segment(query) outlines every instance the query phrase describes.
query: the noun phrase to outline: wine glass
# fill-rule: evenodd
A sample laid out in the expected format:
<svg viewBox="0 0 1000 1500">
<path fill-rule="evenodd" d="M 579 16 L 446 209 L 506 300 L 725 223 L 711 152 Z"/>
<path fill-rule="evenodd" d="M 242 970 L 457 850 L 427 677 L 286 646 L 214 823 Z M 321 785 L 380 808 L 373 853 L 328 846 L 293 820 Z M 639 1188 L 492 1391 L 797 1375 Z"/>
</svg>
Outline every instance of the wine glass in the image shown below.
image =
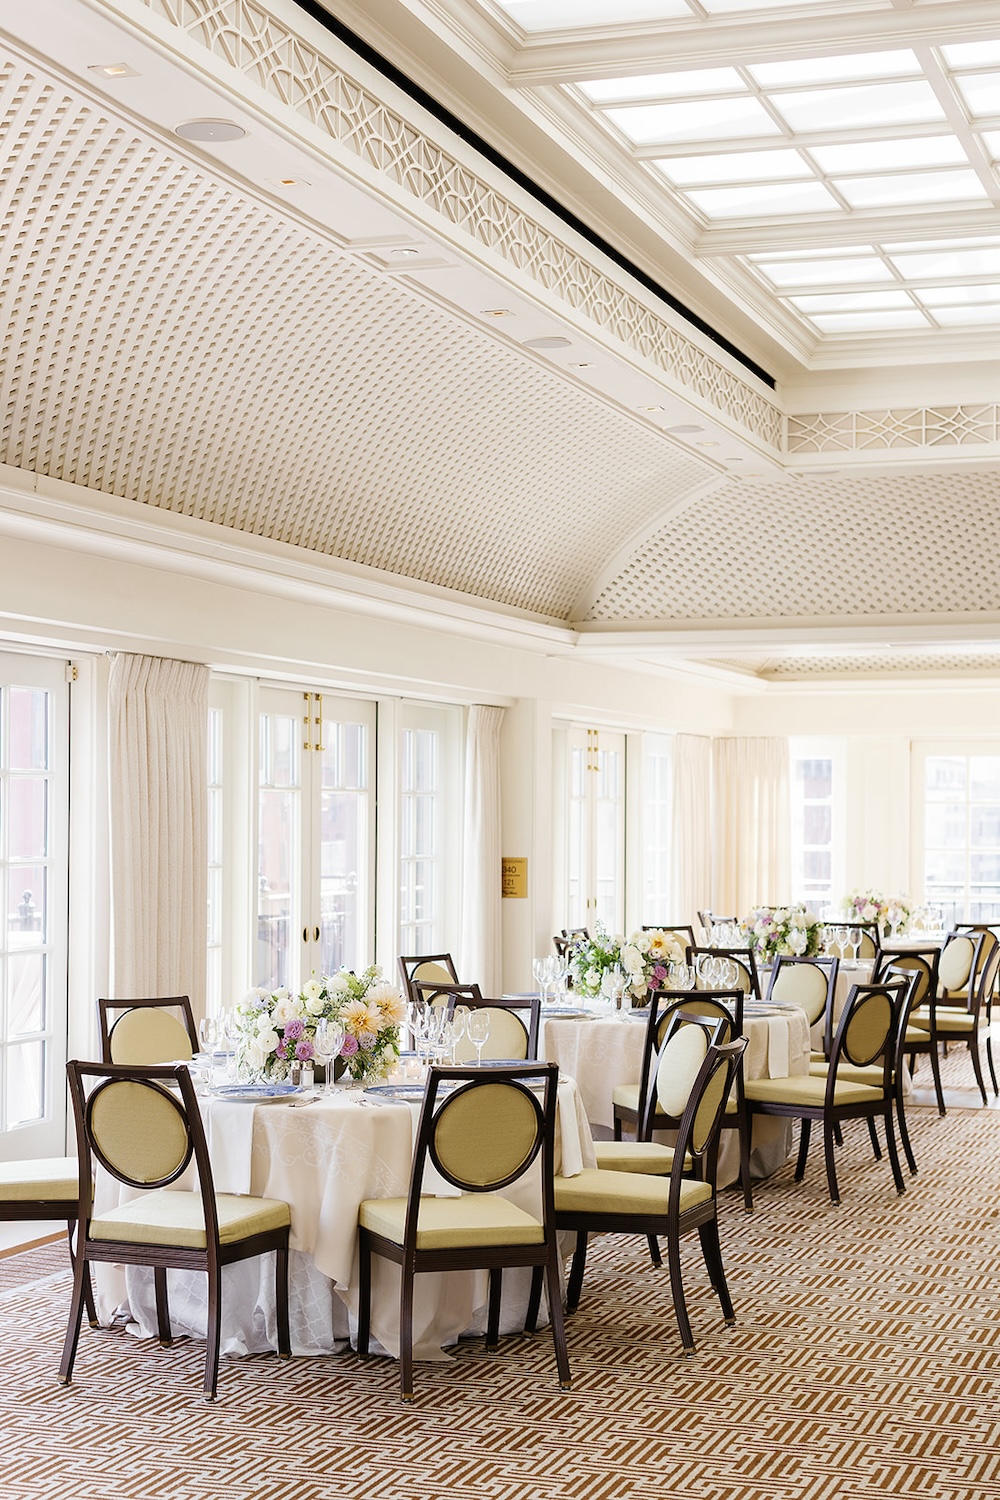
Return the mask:
<svg viewBox="0 0 1000 1500">
<path fill-rule="evenodd" d="M 541 1000 L 544 1004 L 546 976 L 547 972 L 546 965 L 547 962 L 546 957 L 539 957 L 532 960 L 532 973 L 534 981 L 538 989 Z"/>
<path fill-rule="evenodd" d="M 465 1024 L 468 1038 L 477 1047 L 477 1066 L 482 1066 L 482 1054 L 483 1048 L 490 1035 L 490 1016 L 488 1010 L 484 1008 L 480 1008 L 468 1012 Z"/>
<path fill-rule="evenodd" d="M 625 974 L 620 965 L 615 965 L 608 972 L 606 982 L 606 988 L 614 1010 L 619 1013 L 627 982 Z"/>
<path fill-rule="evenodd" d="M 314 1052 L 317 1059 L 324 1064 L 326 1078 L 325 1091 L 330 1092 L 334 1089 L 333 1064 L 340 1051 L 344 1040 L 345 1030 L 341 1021 L 336 1018 L 323 1017 L 318 1021 L 315 1029 Z"/>
<path fill-rule="evenodd" d="M 450 1059 L 453 1066 L 457 1064 L 457 1050 L 463 1036 L 467 1034 L 468 1011 L 463 1008 L 455 1010 L 450 1018 L 446 1018 L 443 1033 L 444 1045 L 450 1049 Z"/>
<path fill-rule="evenodd" d="M 210 1055 L 214 1053 L 218 1043 L 220 1031 L 218 1018 L 214 1016 L 203 1016 L 199 1021 L 198 1029 L 199 1041 L 202 1053 Z"/>
<path fill-rule="evenodd" d="M 848 933 L 848 945 L 850 950 L 852 967 L 857 967 L 862 937 L 861 930 L 856 927 L 851 927 Z"/>
</svg>

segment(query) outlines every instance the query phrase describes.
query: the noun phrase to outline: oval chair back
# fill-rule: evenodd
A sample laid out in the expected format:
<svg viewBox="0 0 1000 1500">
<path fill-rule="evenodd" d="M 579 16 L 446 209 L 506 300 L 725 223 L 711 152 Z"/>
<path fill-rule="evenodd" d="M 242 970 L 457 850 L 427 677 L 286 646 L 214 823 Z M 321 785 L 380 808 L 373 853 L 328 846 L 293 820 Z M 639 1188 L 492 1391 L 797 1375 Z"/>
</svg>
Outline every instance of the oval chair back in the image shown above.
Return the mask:
<svg viewBox="0 0 1000 1500">
<path fill-rule="evenodd" d="M 696 969 L 696 988 L 740 988 L 745 995 L 753 995 L 758 1001 L 761 997 L 759 977 L 755 956 L 751 948 L 717 948 L 692 944 L 687 950 L 687 962 Z M 706 972 L 713 960 L 726 961 L 731 965 L 724 978 L 716 978 Z"/>
<path fill-rule="evenodd" d="M 102 1062 L 128 1066 L 154 1066 L 190 1060 L 199 1045 L 190 999 L 187 995 L 171 997 L 147 997 L 128 999 L 98 999 L 98 1014 Z M 113 1012 L 122 1012 L 113 1019 Z"/>
<path fill-rule="evenodd" d="M 728 1099 L 748 1041 L 744 1036 L 728 1042 L 709 1042 L 691 1085 L 687 1102 L 679 1122 L 671 1178 L 669 1211 L 678 1209 L 685 1163 L 691 1162 L 696 1177 L 710 1186 L 714 1194 L 719 1136 Z"/>
<path fill-rule="evenodd" d="M 833 997 L 840 960 L 834 956 L 804 958 L 778 955 L 772 970 L 767 999 L 776 1003 L 796 1005 L 804 1011 L 811 1027 L 832 1010 Z"/>
<path fill-rule="evenodd" d="M 657 1059 L 679 1012 L 685 1012 L 712 1027 L 719 1026 L 719 1040 L 727 1041 L 742 1031 L 744 994 L 740 989 L 725 990 L 657 991 L 651 999 L 647 1018 L 638 1094 L 637 1140 L 650 1140 L 654 1130 L 665 1128 L 658 1099 L 656 1081 Z"/>
<path fill-rule="evenodd" d="M 900 981 L 852 986 L 834 1038 L 828 1074 L 828 1091 L 832 1097 L 836 1080 L 837 1069 L 842 1059 L 853 1067 L 870 1067 L 881 1061 L 883 1069 L 883 1088 L 889 1090 L 893 1065 L 896 1010 L 907 988 L 907 981 Z"/>
<path fill-rule="evenodd" d="M 541 1001 L 539 996 L 510 999 L 477 998 L 471 1001 L 456 994 L 449 998 L 447 1015 L 449 1020 L 458 1012 L 484 1011 L 489 1017 L 489 1036 L 483 1044 L 481 1054 L 484 1061 L 533 1061 L 537 1058 Z M 455 1052 L 456 1063 L 463 1064 L 475 1062 L 480 1054 L 476 1045 L 466 1034 L 458 1041 Z"/>
<path fill-rule="evenodd" d="M 398 961 L 404 994 L 411 999 L 417 998 L 414 992 L 414 983 L 419 980 L 432 983 L 455 984 L 459 982 L 458 973 L 450 953 L 399 956 Z"/>
<path fill-rule="evenodd" d="M 953 932 L 948 934 L 942 947 L 938 965 L 939 997 L 947 1003 L 969 1002 L 974 988 L 968 981 L 978 970 L 986 933 L 961 933 Z"/>
</svg>

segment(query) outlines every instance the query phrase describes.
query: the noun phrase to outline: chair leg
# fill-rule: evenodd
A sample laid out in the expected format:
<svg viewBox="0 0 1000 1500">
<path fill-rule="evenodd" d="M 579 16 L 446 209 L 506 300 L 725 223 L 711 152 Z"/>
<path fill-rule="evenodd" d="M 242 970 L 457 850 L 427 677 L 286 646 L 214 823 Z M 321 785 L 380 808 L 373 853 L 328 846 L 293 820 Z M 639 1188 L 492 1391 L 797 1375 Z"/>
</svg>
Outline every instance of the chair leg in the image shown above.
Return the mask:
<svg viewBox="0 0 1000 1500">
<path fill-rule="evenodd" d="M 489 1292 L 486 1346 L 487 1350 L 496 1350 L 499 1343 L 499 1335 L 502 1281 L 502 1270 L 498 1267 L 492 1267 L 489 1272 Z"/>
<path fill-rule="evenodd" d="M 577 1231 L 576 1242 L 567 1289 L 567 1312 L 573 1313 L 579 1305 L 586 1264 L 587 1248 L 587 1232 L 584 1228 Z"/>
<path fill-rule="evenodd" d="M 89 1324 L 93 1328 L 98 1328 L 100 1324 L 96 1311 L 88 1265 L 85 1269 L 83 1296 Z M 78 1222 L 74 1219 L 67 1222 L 67 1234 L 71 1266 L 75 1272 L 76 1255 L 74 1240 L 74 1233 Z"/>
<path fill-rule="evenodd" d="M 287 1242 L 275 1251 L 275 1289 L 277 1325 L 278 1358 L 287 1359 L 291 1357 L 290 1331 L 289 1322 L 288 1247 Z"/>
<path fill-rule="evenodd" d="M 735 1325 L 736 1319 L 726 1280 L 719 1239 L 717 1219 L 713 1219 L 699 1226 L 699 1235 L 703 1256 L 711 1283 L 718 1296 L 725 1323 L 729 1326 Z"/>
<path fill-rule="evenodd" d="M 997 1076 L 994 1065 L 991 1037 L 989 1031 L 987 1031 L 986 1044 L 986 1052 L 988 1065 L 994 1096 L 1000 1095 L 1000 1087 L 998 1087 Z"/>
<path fill-rule="evenodd" d="M 671 1292 L 678 1329 L 685 1354 L 690 1355 L 694 1353 L 694 1342 L 686 1307 L 682 1280 L 679 1237 L 674 1227 L 668 1231 L 667 1242 L 668 1262 L 671 1286 Z"/>
<path fill-rule="evenodd" d="M 901 1171 L 896 1144 L 893 1117 L 892 1101 L 889 1100 L 883 1117 L 889 1158 L 895 1184 L 898 1196 L 906 1192 L 905 1182 Z"/>
<path fill-rule="evenodd" d="M 831 1200 L 834 1204 L 839 1204 L 840 1200 L 836 1173 L 835 1154 L 835 1147 L 832 1121 L 824 1121 L 824 1150 L 828 1183 Z"/>
<path fill-rule="evenodd" d="M 158 1339 L 162 1347 L 170 1347 L 172 1342 L 167 1291 L 166 1269 L 162 1267 L 155 1267 L 154 1273 L 155 1307 L 156 1311 Z"/>
<path fill-rule="evenodd" d="M 753 1201 L 750 1171 L 751 1119 L 749 1111 L 745 1107 L 740 1110 L 738 1128 L 740 1163 L 740 1177 L 745 1213 L 753 1214 Z"/>
<path fill-rule="evenodd" d="M 843 1143 L 843 1136 L 841 1127 L 839 1121 L 834 1121 L 834 1137 L 835 1143 L 838 1147 L 842 1147 Z"/>
<path fill-rule="evenodd" d="M 969 1039 L 968 1044 L 977 1083 L 980 1090 L 983 1105 L 987 1105 L 987 1095 L 982 1070 L 978 1044 L 978 1036 L 975 1032 Z"/>
<path fill-rule="evenodd" d="M 909 1170 L 912 1175 L 916 1175 L 918 1170 L 914 1155 L 906 1122 L 901 1077 L 897 1081 L 895 1097 L 896 1118 L 900 1137 Z"/>
<path fill-rule="evenodd" d="M 869 1117 L 867 1123 L 875 1160 L 881 1160 L 882 1153 L 873 1116 Z"/>
<path fill-rule="evenodd" d="M 372 1256 L 366 1230 L 362 1228 L 359 1232 L 359 1291 L 357 1341 L 357 1353 L 360 1359 L 366 1359 L 369 1355 Z"/>
<path fill-rule="evenodd" d="M 412 1402 L 414 1398 L 413 1355 L 413 1323 L 414 1271 L 412 1265 L 404 1262 L 401 1269 L 400 1320 L 400 1374 L 401 1396 L 404 1403 Z"/>
<path fill-rule="evenodd" d="M 809 1147 L 811 1130 L 811 1119 L 803 1117 L 800 1122 L 800 1139 L 799 1148 L 794 1175 L 794 1179 L 797 1183 L 803 1180 Z"/>
<path fill-rule="evenodd" d="M 525 1333 L 533 1333 L 537 1331 L 537 1326 L 540 1309 L 541 1295 L 544 1277 L 544 1267 L 536 1266 L 533 1270 L 529 1297 L 524 1328 Z"/>
<path fill-rule="evenodd" d="M 572 1385 L 562 1304 L 562 1292 L 558 1254 L 556 1248 L 552 1246 L 544 1269 L 549 1308 L 549 1315 L 560 1385 L 561 1389 L 570 1390 Z"/>
<path fill-rule="evenodd" d="M 613 1139 L 616 1141 L 622 1141 L 622 1121 L 620 1116 L 615 1112 L 613 1120 Z"/>
<path fill-rule="evenodd" d="M 935 1092 L 939 1115 L 944 1116 L 946 1112 L 940 1073 L 940 1066 L 937 1043 L 930 1047 L 930 1056 Z"/>
<path fill-rule="evenodd" d="M 207 1340 L 204 1386 L 204 1396 L 206 1401 L 214 1402 L 216 1397 L 221 1336 L 221 1291 L 222 1269 L 219 1264 L 210 1265 L 208 1273 Z"/>
<path fill-rule="evenodd" d="M 89 1282 L 89 1266 L 83 1255 L 78 1253 L 74 1267 L 74 1282 L 66 1334 L 58 1374 L 59 1383 L 63 1385 L 70 1384 L 77 1348 L 85 1296 L 85 1288 Z"/>
</svg>

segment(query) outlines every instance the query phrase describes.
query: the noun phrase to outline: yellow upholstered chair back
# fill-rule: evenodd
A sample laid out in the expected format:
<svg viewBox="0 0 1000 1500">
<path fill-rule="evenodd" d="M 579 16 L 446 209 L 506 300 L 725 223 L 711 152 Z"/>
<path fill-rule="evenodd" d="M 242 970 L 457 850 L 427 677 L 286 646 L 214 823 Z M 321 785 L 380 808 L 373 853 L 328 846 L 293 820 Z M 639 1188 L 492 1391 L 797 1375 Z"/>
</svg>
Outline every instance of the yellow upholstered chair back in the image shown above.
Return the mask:
<svg viewBox="0 0 1000 1500">
<path fill-rule="evenodd" d="M 894 1012 L 893 1001 L 890 994 L 882 990 L 876 990 L 870 993 L 863 993 L 852 1007 L 845 1022 L 842 1043 L 842 1053 L 854 1066 L 868 1066 L 884 1055 L 892 1039 Z"/>
<path fill-rule="evenodd" d="M 130 1009 L 117 1018 L 110 1031 L 110 1061 L 116 1064 L 131 1066 L 152 1066 L 177 1061 L 188 1061 L 192 1056 L 191 1040 L 186 1028 L 178 1018 L 167 1011 L 152 1007 Z"/>
<path fill-rule="evenodd" d="M 828 989 L 828 973 L 824 968 L 806 962 L 801 963 L 778 964 L 775 969 L 768 998 L 778 1003 L 796 1005 L 804 1011 L 811 1026 L 823 1016 L 826 1008 Z"/>
<path fill-rule="evenodd" d="M 176 1097 L 158 1084 L 125 1079 L 106 1081 L 98 1086 L 88 1100 L 86 1116 L 92 1149 L 104 1166 L 120 1180 L 134 1187 L 158 1186 L 174 1181 L 186 1167 L 192 1153 L 192 1143 L 186 1115 L 182 1105 Z"/>
<path fill-rule="evenodd" d="M 961 991 L 966 985 L 971 971 L 977 945 L 972 938 L 963 934 L 949 937 L 942 949 L 938 972 L 941 989 L 949 991 Z"/>
<path fill-rule="evenodd" d="M 687 1105 L 694 1083 L 708 1050 L 709 1037 L 702 1025 L 680 1025 L 672 1029 L 672 1033 L 661 1048 L 657 1061 L 655 1080 L 657 1098 L 662 1111 L 672 1118 L 679 1119 Z"/>
<path fill-rule="evenodd" d="M 544 1118 L 537 1098 L 520 1083 L 497 1081 L 459 1088 L 438 1106 L 429 1144 L 434 1164 L 450 1181 L 466 1190 L 487 1190 L 499 1187 L 518 1177 L 528 1167 L 542 1145 Z"/>
<path fill-rule="evenodd" d="M 509 1060 L 520 1061 L 527 1060 L 529 1049 L 528 1029 L 517 1013 L 505 1008 L 486 1005 L 478 1009 L 488 1014 L 490 1023 L 489 1036 L 482 1048 L 483 1061 Z M 467 1035 L 463 1035 L 456 1047 L 456 1062 L 465 1063 L 476 1061 L 478 1049 Z M 462 1012 L 469 1013 L 467 1008 L 458 1003 L 455 1008 L 456 1013 Z"/>
</svg>

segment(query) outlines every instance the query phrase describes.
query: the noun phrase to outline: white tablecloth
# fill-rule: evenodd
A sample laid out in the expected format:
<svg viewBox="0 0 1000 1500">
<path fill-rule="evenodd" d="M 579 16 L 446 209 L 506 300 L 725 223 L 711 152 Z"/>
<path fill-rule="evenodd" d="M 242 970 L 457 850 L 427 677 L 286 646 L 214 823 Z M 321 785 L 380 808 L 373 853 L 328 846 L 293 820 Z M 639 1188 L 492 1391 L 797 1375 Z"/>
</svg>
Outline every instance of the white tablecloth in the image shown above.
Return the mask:
<svg viewBox="0 0 1000 1500">
<path fill-rule="evenodd" d="M 281 1199 L 291 1204 L 290 1311 L 292 1347 L 295 1354 L 319 1354 L 340 1348 L 356 1328 L 358 1268 L 357 1221 L 359 1204 L 366 1198 L 404 1196 L 408 1191 L 418 1107 L 397 1103 L 362 1103 L 359 1092 L 344 1090 L 301 1109 L 281 1103 L 258 1105 L 206 1099 L 204 1106 L 217 1190 Z M 442 1347 L 485 1327 L 486 1272 L 462 1272 L 417 1277 L 414 1316 L 415 1357 L 440 1360 Z M 222 1351 L 234 1355 L 276 1348 L 272 1255 L 224 1268 Z M 156 1336 L 152 1274 L 140 1268 L 96 1267 L 95 1281 L 102 1322 L 123 1307 L 143 1336 Z M 570 1176 L 596 1163 L 591 1131 L 573 1079 L 560 1079 L 556 1140 L 556 1169 Z M 375 1347 L 398 1354 L 399 1268 L 376 1256 L 373 1271 L 372 1332 Z M 172 1328 L 175 1334 L 205 1337 L 207 1301 L 205 1276 L 170 1271 L 168 1285 Z M 503 1329 L 523 1326 L 530 1272 L 509 1271 L 504 1274 Z M 537 1176 L 528 1175 L 507 1193 L 529 1211 L 539 1212 Z M 118 1184 L 101 1171 L 98 1182 L 97 1212 L 120 1200 Z"/>
</svg>

